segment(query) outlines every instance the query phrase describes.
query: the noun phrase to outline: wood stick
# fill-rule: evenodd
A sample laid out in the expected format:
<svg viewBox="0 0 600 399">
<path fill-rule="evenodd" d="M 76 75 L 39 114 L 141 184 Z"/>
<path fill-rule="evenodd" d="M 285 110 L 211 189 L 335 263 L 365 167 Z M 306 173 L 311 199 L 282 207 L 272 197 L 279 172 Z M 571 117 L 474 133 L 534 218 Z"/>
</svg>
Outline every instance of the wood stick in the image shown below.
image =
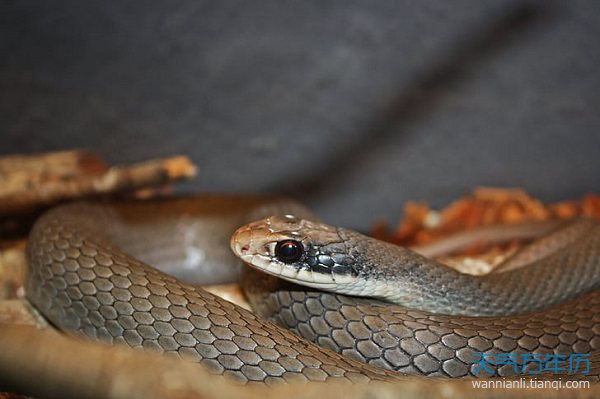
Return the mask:
<svg viewBox="0 0 600 399">
<path fill-rule="evenodd" d="M 177 156 L 149 161 L 128 166 L 114 167 L 98 172 L 102 165 L 84 152 L 66 152 L 52 155 L 43 155 L 39 157 L 7 157 L 0 162 L 0 216 L 27 212 L 62 200 L 135 190 L 193 177 L 196 173 L 196 166 L 186 156 Z M 20 166 L 23 172 L 15 172 Z"/>
<path fill-rule="evenodd" d="M 224 377 L 212 375 L 201 365 L 148 352 L 126 348 L 95 343 L 29 327 L 5 325 L 0 330 L 0 390 L 30 395 L 41 398 L 105 398 L 109 399 L 142 398 L 199 398 L 248 399 L 285 398 L 289 399 L 312 398 L 368 399 L 440 398 L 455 399 L 467 397 L 472 398 L 504 398 L 509 395 L 521 398 L 593 398 L 600 396 L 600 386 L 592 384 L 590 388 L 574 389 L 526 389 L 474 389 L 470 380 L 449 380 L 418 378 L 389 383 L 355 384 L 326 383 L 242 386 Z"/>
</svg>

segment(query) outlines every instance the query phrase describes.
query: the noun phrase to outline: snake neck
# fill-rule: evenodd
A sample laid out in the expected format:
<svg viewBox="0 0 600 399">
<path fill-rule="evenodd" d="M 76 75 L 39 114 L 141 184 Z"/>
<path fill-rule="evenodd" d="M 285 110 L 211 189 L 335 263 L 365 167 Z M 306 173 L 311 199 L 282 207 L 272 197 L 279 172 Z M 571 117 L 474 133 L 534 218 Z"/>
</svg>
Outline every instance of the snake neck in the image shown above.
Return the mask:
<svg viewBox="0 0 600 399">
<path fill-rule="evenodd" d="M 538 310 L 559 303 L 600 287 L 600 256 L 588 256 L 600 252 L 600 227 L 595 227 L 589 235 L 570 245 L 570 251 L 558 251 L 532 263 L 527 267 L 507 272 L 482 276 L 467 275 L 402 247 L 370 238 L 350 230 L 338 229 L 354 261 L 353 267 L 362 284 L 363 292 L 358 295 L 371 296 L 405 306 L 435 313 L 480 316 L 505 315 Z M 586 277 L 574 278 L 575 274 Z M 374 294 L 369 295 L 368 290 Z"/>
<path fill-rule="evenodd" d="M 359 295 L 371 296 L 407 307 L 419 309 L 437 313 L 454 314 L 463 314 L 468 313 L 469 303 L 461 299 L 478 283 L 478 279 L 473 276 L 460 273 L 434 260 L 402 247 L 370 238 L 350 230 L 339 229 L 339 233 L 350 253 L 354 262 L 353 267 L 357 274 L 363 290 Z"/>
</svg>

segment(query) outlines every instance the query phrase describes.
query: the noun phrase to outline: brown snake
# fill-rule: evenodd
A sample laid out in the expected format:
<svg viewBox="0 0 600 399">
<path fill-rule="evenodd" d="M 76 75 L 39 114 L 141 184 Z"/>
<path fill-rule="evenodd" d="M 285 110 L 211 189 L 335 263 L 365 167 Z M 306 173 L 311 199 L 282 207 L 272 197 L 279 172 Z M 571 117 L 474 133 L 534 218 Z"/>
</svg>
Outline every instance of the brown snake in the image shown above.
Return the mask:
<svg viewBox="0 0 600 399">
<path fill-rule="evenodd" d="M 293 202 L 262 198 L 202 197 L 161 201 L 67 205 L 52 210 L 41 217 L 31 232 L 28 248 L 27 298 L 56 326 L 97 339 L 172 353 L 201 362 L 214 372 L 229 375 L 243 381 L 322 381 L 334 379 L 361 381 L 397 379 L 401 374 L 389 370 L 437 376 L 460 377 L 472 375 L 474 353 L 589 353 L 600 349 L 600 294 L 595 290 L 600 282 L 600 230 L 596 224 L 589 225 L 583 236 L 533 265 L 484 279 L 435 270 L 426 258 L 402 249 L 381 251 L 380 244 L 343 228 L 344 239 L 359 245 L 355 255 L 390 268 L 400 252 L 411 268 L 405 275 L 411 298 L 423 306 L 440 299 L 446 310 L 461 309 L 458 313 L 467 313 L 474 308 L 482 313 L 529 311 L 524 315 L 476 317 L 442 315 L 369 299 L 322 292 L 275 282 L 251 272 L 245 282 L 257 312 L 307 338 L 302 338 L 273 323 L 148 265 L 154 264 L 191 282 L 221 282 L 236 272 L 236 261 L 227 246 L 231 233 L 242 224 L 273 214 L 293 213 L 302 216 L 311 214 Z M 498 375 L 514 375 L 511 365 L 498 368 Z M 427 284 L 420 295 L 414 289 L 419 280 Z M 496 282 L 513 282 L 522 293 Z M 432 284 L 436 279 L 443 283 L 440 290 Z M 444 280 L 450 276 L 459 280 Z"/>
</svg>

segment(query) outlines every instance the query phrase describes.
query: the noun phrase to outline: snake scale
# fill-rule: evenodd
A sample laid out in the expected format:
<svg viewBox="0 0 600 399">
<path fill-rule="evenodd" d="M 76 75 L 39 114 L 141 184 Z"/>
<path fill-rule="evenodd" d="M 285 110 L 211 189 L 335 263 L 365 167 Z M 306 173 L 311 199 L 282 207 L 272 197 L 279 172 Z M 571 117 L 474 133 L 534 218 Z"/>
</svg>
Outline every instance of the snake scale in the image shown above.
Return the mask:
<svg viewBox="0 0 600 399">
<path fill-rule="evenodd" d="M 31 303 L 58 328 L 95 339 L 165 352 L 202 363 L 215 373 L 227 375 L 244 382 L 319 381 L 339 380 L 352 381 L 391 380 L 410 374 L 451 377 L 473 376 L 474 353 L 588 353 L 600 350 L 600 293 L 595 291 L 600 281 L 600 229 L 593 224 L 584 236 L 529 267 L 508 271 L 488 280 L 435 270 L 428 259 L 402 249 L 402 256 L 411 266 L 404 274 L 413 300 L 426 307 L 438 300 L 462 314 L 474 308 L 487 317 L 439 314 L 372 299 L 323 292 L 284 283 L 244 267 L 245 284 L 256 315 L 190 284 L 199 282 L 220 283 L 240 272 L 239 262 L 228 248 L 229 236 L 241 225 L 271 215 L 293 214 L 311 218 L 310 212 L 294 202 L 262 197 L 205 196 L 157 201 L 70 204 L 50 210 L 37 221 L 29 237 L 26 294 Z M 395 264 L 400 249 L 380 251 L 383 244 L 341 228 L 348 243 L 353 241 L 364 250 L 353 253 L 364 258 L 367 269 L 380 262 L 384 268 Z M 495 316 L 496 310 L 510 313 L 515 309 L 529 310 L 525 315 Z M 507 365 L 496 370 L 498 375 L 511 375 L 514 369 Z M 426 284 L 421 294 L 413 291 L 420 280 Z M 517 288 L 496 284 L 492 280 L 515 283 Z M 431 283 L 436 279 L 446 284 L 436 289 Z M 541 279 L 535 288 L 532 280 Z"/>
</svg>

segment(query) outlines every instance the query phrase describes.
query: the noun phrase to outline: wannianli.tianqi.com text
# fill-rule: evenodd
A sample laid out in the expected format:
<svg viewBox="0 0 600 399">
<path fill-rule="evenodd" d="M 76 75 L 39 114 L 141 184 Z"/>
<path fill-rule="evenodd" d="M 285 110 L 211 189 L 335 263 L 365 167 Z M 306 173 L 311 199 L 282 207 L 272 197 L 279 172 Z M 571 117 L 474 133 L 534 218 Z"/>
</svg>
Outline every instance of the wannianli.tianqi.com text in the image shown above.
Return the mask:
<svg viewBox="0 0 600 399">
<path fill-rule="evenodd" d="M 562 389 L 585 389 L 590 388 L 590 381 L 582 380 L 565 380 L 541 380 L 529 378 L 521 378 L 517 379 L 500 379 L 478 380 L 472 380 L 471 383 L 473 388 L 478 389 L 492 389 L 496 388 L 505 389 L 553 389 L 557 390 Z"/>
</svg>

